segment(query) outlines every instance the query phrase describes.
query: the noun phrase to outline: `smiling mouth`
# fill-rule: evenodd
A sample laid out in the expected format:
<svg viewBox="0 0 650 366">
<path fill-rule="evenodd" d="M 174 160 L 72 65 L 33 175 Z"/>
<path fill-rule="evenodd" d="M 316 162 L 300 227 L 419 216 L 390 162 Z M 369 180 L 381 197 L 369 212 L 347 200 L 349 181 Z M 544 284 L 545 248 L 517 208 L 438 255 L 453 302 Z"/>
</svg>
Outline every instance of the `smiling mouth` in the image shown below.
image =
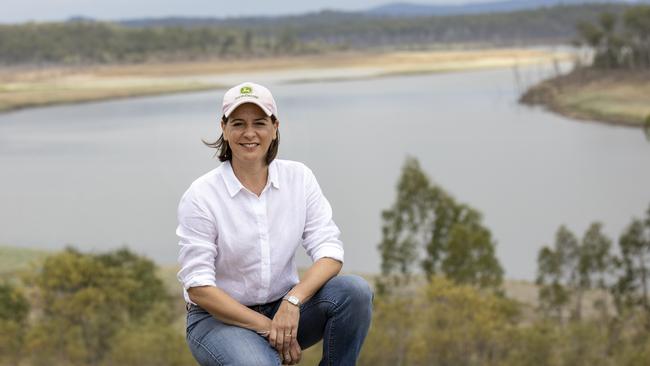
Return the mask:
<svg viewBox="0 0 650 366">
<path fill-rule="evenodd" d="M 246 147 L 250 148 L 255 147 L 260 145 L 257 143 L 240 143 L 240 145 Z"/>
</svg>

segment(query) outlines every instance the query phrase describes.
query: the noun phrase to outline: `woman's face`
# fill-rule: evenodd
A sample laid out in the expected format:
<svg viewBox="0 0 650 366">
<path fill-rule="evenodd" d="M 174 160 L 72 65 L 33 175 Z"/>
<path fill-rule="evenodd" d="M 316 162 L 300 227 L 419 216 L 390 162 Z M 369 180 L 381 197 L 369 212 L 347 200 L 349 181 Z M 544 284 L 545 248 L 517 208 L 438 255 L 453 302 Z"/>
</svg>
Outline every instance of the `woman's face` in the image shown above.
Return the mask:
<svg viewBox="0 0 650 366">
<path fill-rule="evenodd" d="M 230 115 L 226 123 L 221 123 L 224 138 L 229 144 L 232 154 L 232 158 L 240 163 L 253 163 L 258 162 L 265 163 L 266 155 L 273 140 L 277 138 L 277 130 L 279 122 L 272 122 L 271 118 L 265 114 L 263 110 L 255 104 L 249 103 L 245 103 L 236 108 Z"/>
</svg>

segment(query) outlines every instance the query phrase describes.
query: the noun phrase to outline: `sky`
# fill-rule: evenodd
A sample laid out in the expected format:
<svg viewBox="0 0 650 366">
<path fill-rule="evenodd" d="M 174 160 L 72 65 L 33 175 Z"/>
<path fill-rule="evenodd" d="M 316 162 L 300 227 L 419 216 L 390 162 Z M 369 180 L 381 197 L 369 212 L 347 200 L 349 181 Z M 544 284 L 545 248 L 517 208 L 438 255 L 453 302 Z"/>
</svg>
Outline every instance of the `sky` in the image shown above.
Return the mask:
<svg viewBox="0 0 650 366">
<path fill-rule="evenodd" d="M 343 0 L 333 0 L 329 1 L 317 0 L 257 0 L 231 1 L 209 0 L 0 0 L 0 23 L 18 23 L 30 21 L 59 21 L 68 19 L 74 16 L 83 16 L 101 20 L 116 20 L 149 17 L 181 16 L 224 17 L 267 15 L 299 14 L 327 9 L 346 10 L 361 10 L 393 2 L 409 2 L 423 4 L 453 4 L 487 2 L 491 0 L 359 0 L 355 1 Z"/>
</svg>

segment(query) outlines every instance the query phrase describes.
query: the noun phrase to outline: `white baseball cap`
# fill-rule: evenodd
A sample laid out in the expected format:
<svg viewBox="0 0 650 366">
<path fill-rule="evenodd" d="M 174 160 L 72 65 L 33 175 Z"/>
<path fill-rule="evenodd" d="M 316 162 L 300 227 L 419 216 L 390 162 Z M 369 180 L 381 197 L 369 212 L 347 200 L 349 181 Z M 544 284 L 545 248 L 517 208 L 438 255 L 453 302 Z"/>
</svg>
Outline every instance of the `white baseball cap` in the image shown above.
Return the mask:
<svg viewBox="0 0 650 366">
<path fill-rule="evenodd" d="M 257 105 L 269 116 L 273 115 L 277 117 L 277 107 L 274 99 L 270 91 L 265 86 L 250 82 L 244 82 L 233 87 L 224 94 L 223 100 L 222 111 L 224 116 L 227 117 L 239 106 L 245 103 L 253 103 Z"/>
</svg>

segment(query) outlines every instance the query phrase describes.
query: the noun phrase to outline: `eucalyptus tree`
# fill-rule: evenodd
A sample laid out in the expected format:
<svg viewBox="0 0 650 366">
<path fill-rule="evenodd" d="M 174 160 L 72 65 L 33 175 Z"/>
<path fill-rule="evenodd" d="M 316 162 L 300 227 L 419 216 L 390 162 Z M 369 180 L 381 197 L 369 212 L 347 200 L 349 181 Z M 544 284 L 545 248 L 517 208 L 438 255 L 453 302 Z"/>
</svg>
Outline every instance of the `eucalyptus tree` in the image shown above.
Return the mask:
<svg viewBox="0 0 650 366">
<path fill-rule="evenodd" d="M 615 302 L 620 312 L 624 311 L 631 307 L 640 307 L 650 316 L 650 241 L 650 206 L 646 213 L 646 219 L 633 219 L 621 236 L 618 241 L 620 253 L 620 257 L 615 258 L 619 275 L 617 282 L 612 287 L 612 293 L 615 299 Z"/>
<path fill-rule="evenodd" d="M 433 274 L 441 274 L 458 283 L 472 284 L 482 287 L 496 288 L 502 283 L 503 270 L 495 254 L 495 243 L 489 230 L 482 223 L 481 213 L 465 204 L 459 204 L 441 187 L 431 182 L 415 158 L 406 158 L 397 187 L 397 198 L 392 207 L 382 212 L 382 240 L 378 246 L 382 260 L 381 266 L 382 274 L 377 283 L 380 292 L 408 283 L 414 273 L 422 272 L 430 279 Z"/>
<path fill-rule="evenodd" d="M 567 227 L 561 226 L 557 231 L 553 248 L 546 246 L 539 251 L 538 258 L 538 271 L 536 284 L 540 286 L 538 294 L 540 309 L 546 314 L 561 320 L 565 319 L 565 310 L 569 310 L 569 314 L 572 319 L 578 320 L 582 319 L 584 292 L 595 289 L 605 289 L 607 285 L 607 274 L 611 267 L 611 240 L 602 233 L 602 224 L 596 222 L 591 224 L 580 241 Z M 568 308 L 573 305 L 572 309 Z"/>
</svg>

